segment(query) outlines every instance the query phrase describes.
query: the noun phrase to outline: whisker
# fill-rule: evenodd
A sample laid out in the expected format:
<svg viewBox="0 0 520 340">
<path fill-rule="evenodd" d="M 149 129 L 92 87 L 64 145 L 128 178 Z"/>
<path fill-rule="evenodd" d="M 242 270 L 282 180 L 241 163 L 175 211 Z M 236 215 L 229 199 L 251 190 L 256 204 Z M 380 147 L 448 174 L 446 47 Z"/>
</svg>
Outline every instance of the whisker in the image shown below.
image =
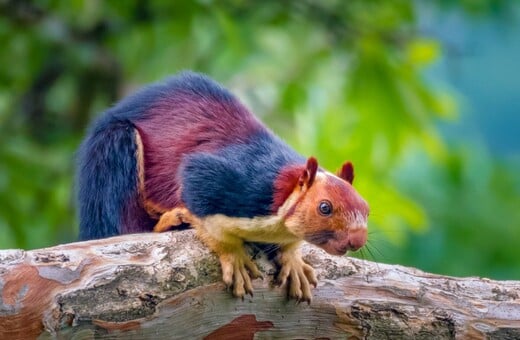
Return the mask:
<svg viewBox="0 0 520 340">
<path fill-rule="evenodd" d="M 370 256 L 373 261 L 377 261 L 376 256 L 374 256 L 374 254 L 371 249 L 372 248 L 368 247 L 366 248 L 367 252 L 371 255 Z M 375 250 L 375 247 L 374 248 Z"/>
<path fill-rule="evenodd" d="M 367 247 L 367 250 L 371 255 L 374 260 L 374 262 L 378 271 L 380 271 L 379 263 L 376 260 L 374 256 L 369 247 Z M 374 249 L 376 249 L 375 247 Z"/>
<path fill-rule="evenodd" d="M 358 257 L 362 259 L 366 259 L 365 253 L 364 252 L 364 248 L 362 248 L 358 250 L 358 255 L 359 255 Z"/>
<path fill-rule="evenodd" d="M 386 261 L 389 260 L 387 256 L 377 247 L 373 246 L 374 249 L 382 259 Z"/>
</svg>

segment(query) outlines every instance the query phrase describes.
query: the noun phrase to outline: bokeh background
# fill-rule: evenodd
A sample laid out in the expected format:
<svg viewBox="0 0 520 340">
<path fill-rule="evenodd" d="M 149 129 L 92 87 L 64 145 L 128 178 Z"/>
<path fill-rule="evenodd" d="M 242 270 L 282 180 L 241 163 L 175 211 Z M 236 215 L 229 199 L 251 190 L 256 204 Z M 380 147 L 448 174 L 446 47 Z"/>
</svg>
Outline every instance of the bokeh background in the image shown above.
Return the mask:
<svg viewBox="0 0 520 340">
<path fill-rule="evenodd" d="M 231 89 L 268 125 L 304 155 L 316 155 L 323 167 L 335 171 L 347 158 L 354 162 L 356 173 L 355 185 L 371 205 L 369 245 L 359 256 L 383 262 L 414 266 L 427 271 L 458 276 L 476 275 L 500 279 L 520 279 L 520 6 L 514 1 L 487 0 L 447 1 L 366 0 L 222 1 L 109 1 L 93 0 L 47 1 L 1 0 L 0 13 L 0 248 L 39 248 L 76 240 L 77 230 L 73 192 L 74 154 L 89 122 L 122 97 L 145 84 L 187 68 L 205 72 Z"/>
</svg>

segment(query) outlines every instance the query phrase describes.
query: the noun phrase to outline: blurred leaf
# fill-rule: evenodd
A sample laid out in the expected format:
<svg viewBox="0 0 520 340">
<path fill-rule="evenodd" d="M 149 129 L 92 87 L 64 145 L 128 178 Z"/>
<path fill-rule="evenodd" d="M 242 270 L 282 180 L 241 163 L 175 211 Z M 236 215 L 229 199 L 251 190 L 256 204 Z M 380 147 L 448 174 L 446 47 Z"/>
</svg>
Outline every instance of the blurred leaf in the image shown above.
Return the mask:
<svg viewBox="0 0 520 340">
<path fill-rule="evenodd" d="M 407 49 L 408 58 L 411 64 L 423 67 L 428 65 L 435 61 L 439 57 L 440 53 L 440 49 L 439 44 L 437 41 L 429 39 L 415 39 L 408 44 Z"/>
</svg>

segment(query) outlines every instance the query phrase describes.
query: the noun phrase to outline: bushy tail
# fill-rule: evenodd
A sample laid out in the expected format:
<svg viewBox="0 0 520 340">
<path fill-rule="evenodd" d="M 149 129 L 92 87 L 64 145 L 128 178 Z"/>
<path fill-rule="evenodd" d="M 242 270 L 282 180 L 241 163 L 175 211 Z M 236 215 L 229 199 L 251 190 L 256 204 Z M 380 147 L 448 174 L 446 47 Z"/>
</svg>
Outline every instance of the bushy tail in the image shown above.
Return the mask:
<svg viewBox="0 0 520 340">
<path fill-rule="evenodd" d="M 144 227 L 142 218 L 147 216 L 139 201 L 138 184 L 138 173 L 136 136 L 133 124 L 127 120 L 119 120 L 106 115 L 97 122 L 79 149 L 77 168 L 77 195 L 79 211 L 80 229 L 79 239 L 84 240 L 100 238 L 136 231 Z"/>
</svg>

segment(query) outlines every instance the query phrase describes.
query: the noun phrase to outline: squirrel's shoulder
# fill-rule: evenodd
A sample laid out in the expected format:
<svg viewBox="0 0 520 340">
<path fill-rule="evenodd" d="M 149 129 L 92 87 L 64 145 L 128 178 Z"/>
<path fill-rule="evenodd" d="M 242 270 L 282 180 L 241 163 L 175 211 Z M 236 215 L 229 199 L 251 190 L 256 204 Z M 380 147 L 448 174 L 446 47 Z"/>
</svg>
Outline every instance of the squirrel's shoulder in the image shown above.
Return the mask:
<svg viewBox="0 0 520 340">
<path fill-rule="evenodd" d="M 274 182 L 283 169 L 298 164 L 305 164 L 305 158 L 301 156 L 275 135 L 267 131 L 263 131 L 251 137 L 249 141 L 245 143 L 230 145 L 213 153 L 196 153 L 189 155 L 184 159 L 180 172 L 183 184 L 182 197 L 190 210 L 199 216 L 218 214 L 237 217 L 247 217 L 266 216 L 272 214 L 273 210 Z"/>
</svg>

